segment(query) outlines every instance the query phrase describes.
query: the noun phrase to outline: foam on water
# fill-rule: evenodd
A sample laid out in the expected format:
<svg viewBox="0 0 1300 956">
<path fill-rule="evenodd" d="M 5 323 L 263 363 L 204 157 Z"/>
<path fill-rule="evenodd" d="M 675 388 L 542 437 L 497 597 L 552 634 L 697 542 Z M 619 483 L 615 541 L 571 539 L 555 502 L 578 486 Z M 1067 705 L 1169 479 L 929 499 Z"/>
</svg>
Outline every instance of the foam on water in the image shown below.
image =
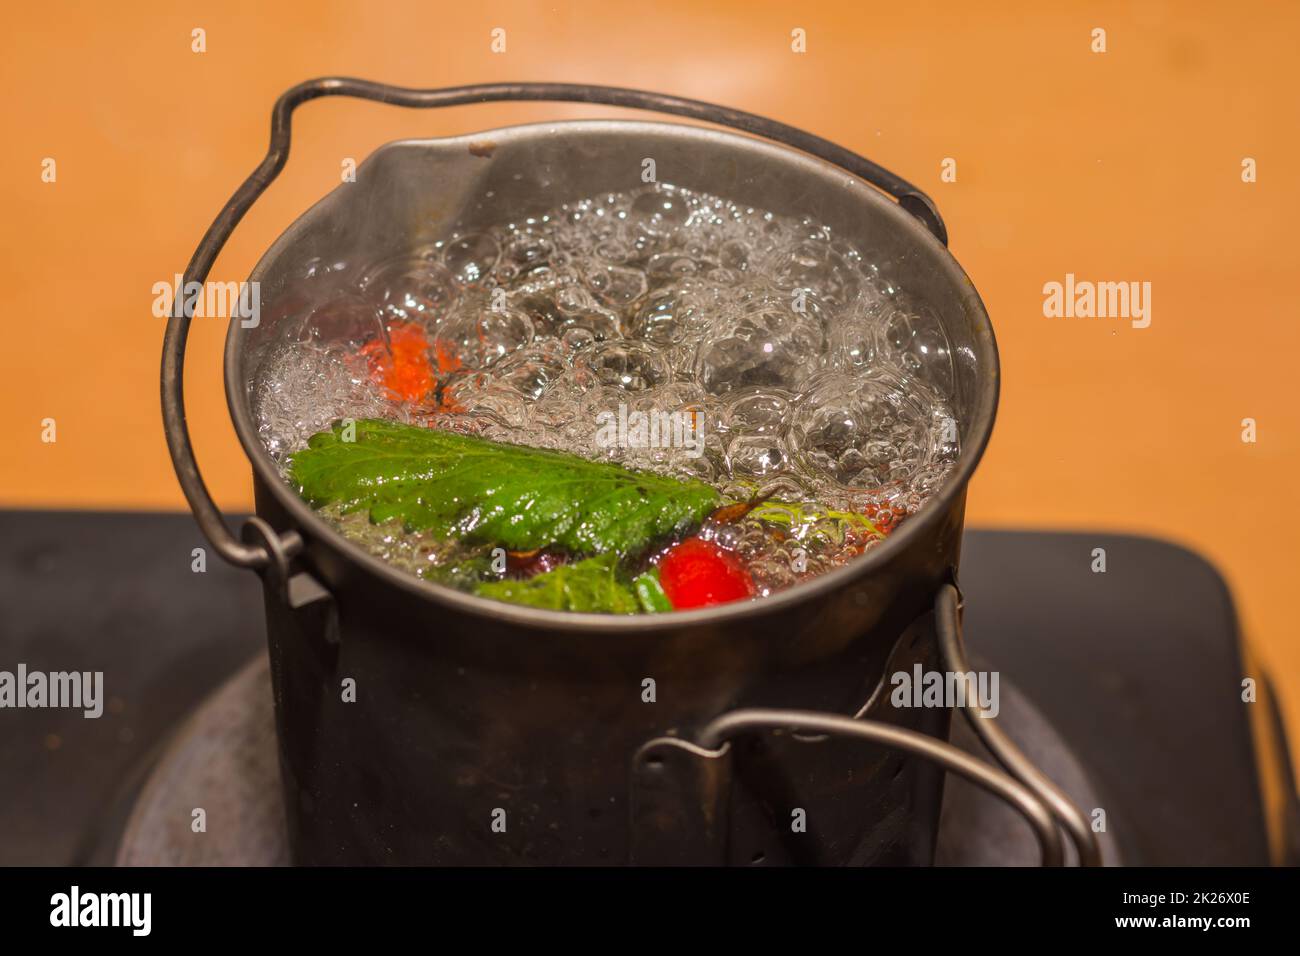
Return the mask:
<svg viewBox="0 0 1300 956">
<path fill-rule="evenodd" d="M 813 220 L 787 218 L 682 188 L 659 184 L 634 193 L 607 194 L 560 206 L 545 215 L 462 235 L 380 262 L 340 264 L 303 284 L 307 305 L 263 356 L 255 380 L 255 413 L 266 448 L 282 466 L 309 436 L 341 418 L 388 417 L 510 442 L 559 449 L 670 475 L 707 479 L 736 502 L 767 494 L 803 506 L 784 525 L 750 518 L 704 531 L 746 557 L 764 594 L 847 561 L 876 542 L 833 511 L 862 512 L 889 526 L 915 512 L 942 482 L 960 452 L 950 405 L 954 373 L 949 342 L 934 312 L 902 294 L 856 249 Z M 372 381 L 359 349 L 398 322 L 418 322 L 438 348 L 439 400 L 418 406 L 396 400 Z M 636 447 L 598 442 L 598 415 L 616 413 L 630 411 L 685 414 L 703 427 L 703 455 L 681 447 Z M 335 516 L 339 530 L 415 574 L 450 559 L 453 548 L 392 526 L 378 528 Z"/>
</svg>

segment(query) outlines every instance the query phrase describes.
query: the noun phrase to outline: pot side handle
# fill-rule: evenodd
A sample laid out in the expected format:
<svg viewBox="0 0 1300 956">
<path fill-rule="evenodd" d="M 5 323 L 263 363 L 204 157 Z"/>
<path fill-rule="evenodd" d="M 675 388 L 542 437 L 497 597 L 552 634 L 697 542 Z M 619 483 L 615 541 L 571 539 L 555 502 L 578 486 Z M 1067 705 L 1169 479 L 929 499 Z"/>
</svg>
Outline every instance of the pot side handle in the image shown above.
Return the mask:
<svg viewBox="0 0 1300 956">
<path fill-rule="evenodd" d="M 934 762 L 1008 802 L 1026 819 L 1037 837 L 1043 866 L 1062 866 L 1065 860 L 1062 830 L 1069 837 L 1081 866 L 1102 865 L 1099 843 L 1084 813 L 1022 753 L 981 707 L 974 694 L 967 694 L 963 713 L 982 742 L 1003 767 L 1003 771 L 937 738 L 889 723 L 813 711 L 758 708 L 737 709 L 716 717 L 699 732 L 692 750 L 724 763 L 730 754 L 730 738 L 754 731 L 786 730 L 823 735 L 854 737 L 905 751 Z M 972 670 L 964 651 L 960 618 L 960 593 L 954 583 L 942 584 L 935 598 L 935 616 L 943 665 L 949 673 L 967 673 Z M 714 794 L 713 816 L 725 814 L 726 787 L 715 785 L 704 793 Z M 635 758 L 644 761 L 650 753 L 661 763 L 644 767 L 634 766 L 634 774 L 662 767 L 662 748 L 650 749 L 648 744 Z"/>
<path fill-rule="evenodd" d="M 920 220 L 941 244 L 947 245 L 947 230 L 933 201 L 918 188 L 884 168 L 840 146 L 796 128 L 757 115 L 691 99 L 638 90 L 579 84 L 539 83 L 499 83 L 426 90 L 397 87 L 353 78 L 327 77 L 304 82 L 283 93 L 273 107 L 270 143 L 265 157 L 224 206 L 203 237 L 185 271 L 182 288 L 205 281 L 216 258 L 243 217 L 287 163 L 291 137 L 291 117 L 298 105 L 325 96 L 344 96 L 411 108 L 428 108 L 501 101 L 552 101 L 589 103 L 677 115 L 743 131 L 798 149 L 838 166 L 892 196 L 902 208 Z M 184 355 L 192 315 L 183 296 L 178 296 L 166 329 L 162 353 L 161 394 L 164 429 L 177 477 L 202 532 L 222 558 L 237 566 L 261 570 L 276 560 L 291 560 L 304 546 L 296 532 L 285 533 L 276 546 L 239 541 L 227 526 L 198 469 L 187 426 L 183 394 Z"/>
</svg>

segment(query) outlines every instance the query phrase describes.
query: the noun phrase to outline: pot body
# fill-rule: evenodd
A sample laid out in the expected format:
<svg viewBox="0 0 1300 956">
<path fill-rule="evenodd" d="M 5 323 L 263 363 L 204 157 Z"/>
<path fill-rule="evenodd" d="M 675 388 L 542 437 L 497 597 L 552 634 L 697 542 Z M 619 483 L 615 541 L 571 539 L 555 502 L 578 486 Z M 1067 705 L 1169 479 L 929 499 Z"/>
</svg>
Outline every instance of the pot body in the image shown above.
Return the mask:
<svg viewBox="0 0 1300 956">
<path fill-rule="evenodd" d="M 298 863 L 567 864 L 657 862 L 927 863 L 932 855 L 943 777 L 921 761 L 870 744 L 772 733 L 736 740 L 723 769 L 691 777 L 649 796 L 632 758 L 647 741 L 668 736 L 688 740 L 708 721 L 737 706 L 785 707 L 874 717 L 946 738 L 948 712 L 890 708 L 888 676 L 918 663 L 933 669 L 939 655 L 928 615 L 935 590 L 956 568 L 967 482 L 987 439 L 997 395 L 997 361 L 987 314 L 961 268 L 918 222 L 871 188 L 826 163 L 746 137 L 670 123 L 580 122 L 516 128 L 470 137 L 390 144 L 366 161 L 357 176 L 305 214 L 268 252 L 251 277 L 262 285 L 263 322 L 250 330 L 234 322 L 227 346 L 227 391 L 236 428 L 254 466 L 257 513 L 277 530 L 297 530 L 305 541 L 292 578 L 266 577 L 268 632 L 291 847 Z M 573 198 L 639 186 L 644 158 L 654 158 L 658 179 L 827 223 L 942 318 L 952 345 L 954 406 L 965 451 L 949 483 L 890 539 L 849 566 L 752 605 L 633 619 L 560 614 L 495 604 L 408 578 L 331 532 L 281 480 L 259 444 L 248 401 L 260 351 L 301 301 L 298 280 L 310 262 L 346 263 L 339 280 L 353 279 L 350 269 L 461 229 L 524 216 Z"/>
<path fill-rule="evenodd" d="M 854 715 L 871 701 L 865 715 L 947 738 L 947 711 L 889 707 L 887 675 L 939 665 L 928 612 L 934 585 L 944 578 L 961 527 L 958 509 L 915 563 L 734 627 L 723 624 L 688 625 L 641 634 L 528 632 L 517 623 L 431 604 L 366 571 L 323 541 L 311 554 L 311 568 L 333 597 L 297 607 L 267 587 L 268 632 L 291 844 L 297 862 L 426 864 L 621 863 L 633 856 L 636 827 L 655 829 L 653 822 L 634 822 L 633 756 L 644 743 L 669 734 L 690 740 L 707 721 L 737 706 L 785 707 Z M 737 741 L 729 794 L 681 793 L 683 803 L 724 800 L 733 825 L 709 846 L 699 833 L 696 862 L 923 863 L 932 855 L 941 779 L 927 764 L 867 743 L 772 734 Z M 258 513 L 281 527 L 287 518 L 264 487 L 258 490 Z M 808 833 L 796 835 L 789 827 L 798 808 L 808 816 Z"/>
</svg>

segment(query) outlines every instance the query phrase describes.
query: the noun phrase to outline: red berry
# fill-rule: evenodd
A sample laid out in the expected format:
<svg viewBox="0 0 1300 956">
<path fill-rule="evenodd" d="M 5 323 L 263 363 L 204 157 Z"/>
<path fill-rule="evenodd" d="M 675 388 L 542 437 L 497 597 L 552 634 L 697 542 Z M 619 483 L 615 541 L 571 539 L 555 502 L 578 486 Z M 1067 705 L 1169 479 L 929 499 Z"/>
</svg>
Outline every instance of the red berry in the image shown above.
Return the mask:
<svg viewBox="0 0 1300 956">
<path fill-rule="evenodd" d="M 753 597 L 755 588 L 751 577 L 737 556 L 712 543 L 699 538 L 688 538 L 673 546 L 661 559 L 658 566 L 661 586 L 675 609 L 698 608 Z"/>
</svg>

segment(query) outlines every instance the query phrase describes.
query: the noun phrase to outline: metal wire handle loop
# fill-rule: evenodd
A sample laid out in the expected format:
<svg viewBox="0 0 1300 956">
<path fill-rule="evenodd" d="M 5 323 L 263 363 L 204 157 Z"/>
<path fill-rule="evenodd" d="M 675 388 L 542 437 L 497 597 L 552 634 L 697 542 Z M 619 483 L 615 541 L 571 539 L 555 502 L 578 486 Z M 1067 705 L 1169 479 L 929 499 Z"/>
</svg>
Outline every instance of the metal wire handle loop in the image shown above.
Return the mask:
<svg viewBox="0 0 1300 956">
<path fill-rule="evenodd" d="M 936 763 L 1010 803 L 1028 822 L 1039 844 L 1043 867 L 1058 867 L 1064 864 L 1064 848 L 1060 832 L 1050 811 L 1032 791 L 1008 775 L 946 742 L 920 732 L 877 721 L 811 711 L 757 708 L 747 708 L 729 712 L 715 719 L 704 728 L 696 743 L 714 751 L 736 735 L 759 730 L 789 730 L 829 735 L 854 737 L 903 750 Z"/>
<path fill-rule="evenodd" d="M 1100 845 L 1085 815 L 1055 783 L 1042 773 L 1014 743 L 991 716 L 987 716 L 975 696 L 968 693 L 966 707 L 962 708 L 965 718 L 981 741 L 1007 772 L 1036 795 L 1060 824 L 1075 847 L 1081 865 L 1090 867 L 1102 865 Z M 960 620 L 960 593 L 953 584 L 944 584 L 936 596 L 936 624 L 941 654 L 948 672 L 963 674 L 972 671 L 965 653 Z"/>
<path fill-rule="evenodd" d="M 758 135 L 821 158 L 866 181 L 896 199 L 900 206 L 920 220 L 946 246 L 947 230 L 932 200 L 915 186 L 878 165 L 846 149 L 802 130 L 752 114 L 696 100 L 637 90 L 577 84 L 529 83 L 486 84 L 429 90 L 402 88 L 343 76 L 309 80 L 286 91 L 273 106 L 270 143 L 265 157 L 227 202 L 204 235 L 184 273 L 182 289 L 205 281 L 215 260 L 239 222 L 283 168 L 289 155 L 292 113 L 300 104 L 325 96 L 351 97 L 411 108 L 430 108 L 499 101 L 543 101 L 580 102 L 647 110 L 692 118 Z M 202 532 L 222 558 L 237 566 L 263 570 L 272 558 L 266 546 L 238 541 L 228 528 L 199 471 L 188 430 L 183 395 L 184 357 L 191 319 L 180 295 L 167 325 L 162 352 L 161 395 L 165 434 L 178 480 Z M 301 538 L 285 536 L 280 552 L 291 559 L 303 546 Z"/>
<path fill-rule="evenodd" d="M 962 711 L 978 737 L 1007 773 L 945 742 L 916 731 L 873 720 L 811 711 L 756 708 L 739 709 L 719 716 L 704 727 L 696 741 L 701 747 L 716 751 L 735 735 L 761 730 L 783 730 L 856 737 L 899 749 L 935 762 L 1010 803 L 1029 823 L 1040 846 L 1042 866 L 1061 866 L 1065 863 L 1063 829 L 1076 851 L 1080 866 L 1102 866 L 1101 847 L 1084 814 L 1057 785 L 1037 768 L 969 693 Z M 935 599 L 936 627 L 944 666 L 949 673 L 964 674 L 972 671 L 963 647 L 960 619 L 960 593 L 954 584 L 946 583 L 940 586 Z"/>
</svg>

